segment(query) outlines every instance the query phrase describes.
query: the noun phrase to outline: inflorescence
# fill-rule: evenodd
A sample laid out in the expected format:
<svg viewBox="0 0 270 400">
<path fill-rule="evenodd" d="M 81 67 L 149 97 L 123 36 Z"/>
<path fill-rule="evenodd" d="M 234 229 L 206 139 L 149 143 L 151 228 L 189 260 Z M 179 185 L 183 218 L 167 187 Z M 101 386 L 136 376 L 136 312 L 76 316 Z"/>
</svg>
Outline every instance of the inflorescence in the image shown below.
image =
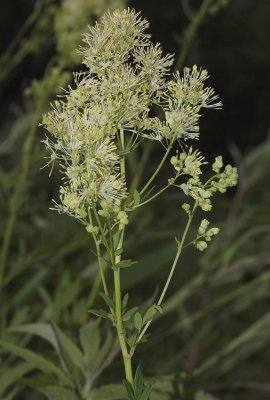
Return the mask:
<svg viewBox="0 0 270 400">
<path fill-rule="evenodd" d="M 44 142 L 50 153 L 49 164 L 59 163 L 63 177 L 63 183 L 60 189 L 60 202 L 55 205 L 57 210 L 73 216 L 85 224 L 89 223 L 88 218 L 88 210 L 93 208 L 102 215 L 113 215 L 124 223 L 128 222 L 124 205 L 129 195 L 125 179 L 121 171 L 121 160 L 143 140 L 158 140 L 167 148 L 177 141 L 181 144 L 181 152 L 172 157 L 171 162 L 175 169 L 177 177 L 186 176 L 185 182 L 177 185 L 175 178 L 171 182 L 197 201 L 198 205 L 205 211 L 211 210 L 211 196 L 217 191 L 224 192 L 227 187 L 236 185 L 237 173 L 235 168 L 227 165 L 221 173 L 222 159 L 218 156 L 212 168 L 216 175 L 204 184 L 201 180 L 201 167 L 205 162 L 203 156 L 194 149 L 185 150 L 187 140 L 199 138 L 199 123 L 201 108 L 219 109 L 222 105 L 213 89 L 204 85 L 208 77 L 207 71 L 196 66 L 185 68 L 182 77 L 177 73 L 169 80 L 169 69 L 173 63 L 173 55 L 164 56 L 159 44 L 154 45 L 150 40 L 150 35 L 146 33 L 149 23 L 133 10 L 128 9 L 105 14 L 100 21 L 84 35 L 84 45 L 77 50 L 82 57 L 87 71 L 75 74 L 75 87 L 69 87 L 62 99 L 55 102 L 53 109 L 44 116 L 43 123 L 50 134 Z M 200 233 L 196 246 L 202 250 L 206 242 L 215 232 L 205 231 L 205 241 Z M 154 104 L 161 118 L 149 116 Z M 185 203 L 182 207 L 188 212 L 189 205 Z"/>
</svg>

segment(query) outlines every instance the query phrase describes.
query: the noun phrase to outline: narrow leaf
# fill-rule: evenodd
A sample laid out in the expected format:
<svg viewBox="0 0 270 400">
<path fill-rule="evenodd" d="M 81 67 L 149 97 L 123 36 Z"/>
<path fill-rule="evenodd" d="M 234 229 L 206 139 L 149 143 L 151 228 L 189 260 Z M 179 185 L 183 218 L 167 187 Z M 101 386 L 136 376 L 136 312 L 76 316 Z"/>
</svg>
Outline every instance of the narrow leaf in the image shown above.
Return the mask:
<svg viewBox="0 0 270 400">
<path fill-rule="evenodd" d="M 0 340 L 0 346 L 12 353 L 22 358 L 34 367 L 46 373 L 52 373 L 58 376 L 59 379 L 65 384 L 72 387 L 72 383 L 60 368 L 56 366 L 56 365 L 39 354 L 24 348 L 22 348 L 4 340 Z"/>
<path fill-rule="evenodd" d="M 60 386 L 47 386 L 49 387 L 38 389 L 45 395 L 46 395 L 49 400 L 80 400 L 74 392 L 68 389 L 59 387 Z"/>
<path fill-rule="evenodd" d="M 141 314 L 138 312 L 136 312 L 134 316 L 134 325 L 137 330 L 140 331 L 143 325 L 143 320 Z"/>
<path fill-rule="evenodd" d="M 16 383 L 18 380 L 20 378 L 25 374 L 34 369 L 32 364 L 27 362 L 24 362 L 11 369 L 9 369 L 2 373 L 2 375 L 0 378 L 0 395 L 2 395 L 7 388 L 12 384 Z"/>
<path fill-rule="evenodd" d="M 141 364 L 138 365 L 140 366 L 138 366 L 135 374 L 134 385 L 135 398 L 138 399 L 139 399 L 143 391 L 144 383 L 144 379 L 142 371 Z"/>
<path fill-rule="evenodd" d="M 110 385 L 105 385 L 93 390 L 87 399 L 88 400 L 122 400 L 126 399 L 126 391 L 123 385 L 117 384 L 108 384 Z"/>
<path fill-rule="evenodd" d="M 96 320 L 95 321 L 91 321 L 83 327 L 80 330 L 80 341 L 84 352 L 85 358 L 85 363 L 87 367 L 88 371 L 90 369 L 91 365 L 96 357 L 98 353 L 101 341 L 101 339 L 99 327 L 99 322 L 100 321 Z"/>
<path fill-rule="evenodd" d="M 132 205 L 136 206 L 140 204 L 141 197 L 139 192 L 135 189 L 133 195 L 133 200 L 134 204 Z"/>
</svg>

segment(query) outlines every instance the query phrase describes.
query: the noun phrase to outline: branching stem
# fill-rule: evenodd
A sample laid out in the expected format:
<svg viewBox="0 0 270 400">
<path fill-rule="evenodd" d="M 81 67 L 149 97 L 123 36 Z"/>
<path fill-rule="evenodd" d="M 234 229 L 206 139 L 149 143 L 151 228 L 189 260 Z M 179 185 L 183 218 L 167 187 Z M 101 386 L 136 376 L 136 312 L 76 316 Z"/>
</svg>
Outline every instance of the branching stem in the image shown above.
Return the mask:
<svg viewBox="0 0 270 400">
<path fill-rule="evenodd" d="M 195 212 L 197 207 L 197 202 L 195 202 L 194 206 L 190 214 L 189 215 L 188 220 L 183 233 L 181 240 L 178 245 L 176 254 L 172 265 L 167 279 L 166 281 L 162 292 L 157 303 L 157 306 L 161 306 L 162 303 L 166 294 L 172 278 L 179 259 L 181 255 L 184 245 L 187 234 Z M 145 334 L 151 324 L 153 320 L 152 318 L 145 326 L 143 330 L 141 332 L 137 340 L 137 342 L 139 342 Z"/>
</svg>

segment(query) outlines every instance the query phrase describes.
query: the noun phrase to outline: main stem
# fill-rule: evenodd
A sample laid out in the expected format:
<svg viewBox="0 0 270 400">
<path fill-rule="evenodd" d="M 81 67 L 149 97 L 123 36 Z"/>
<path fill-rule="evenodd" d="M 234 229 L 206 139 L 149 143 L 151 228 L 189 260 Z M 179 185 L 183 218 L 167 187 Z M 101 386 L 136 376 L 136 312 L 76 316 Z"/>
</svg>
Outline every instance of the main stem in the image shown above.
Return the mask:
<svg viewBox="0 0 270 400">
<path fill-rule="evenodd" d="M 121 255 L 115 256 L 114 277 L 115 301 L 115 312 L 117 333 L 124 363 L 126 381 L 127 380 L 133 388 L 133 376 L 132 367 L 131 356 L 128 351 L 126 340 L 125 330 L 123 325 L 122 316 L 122 300 L 121 291 L 120 268 L 116 266 L 121 260 Z M 122 178 L 125 179 L 125 165 L 124 154 L 121 158 L 121 166 L 120 164 Z M 116 251 L 122 248 L 124 236 L 124 226 L 121 232 L 121 236 Z M 124 149 L 124 132 L 122 128 L 120 131 L 120 143 L 123 151 Z"/>
</svg>

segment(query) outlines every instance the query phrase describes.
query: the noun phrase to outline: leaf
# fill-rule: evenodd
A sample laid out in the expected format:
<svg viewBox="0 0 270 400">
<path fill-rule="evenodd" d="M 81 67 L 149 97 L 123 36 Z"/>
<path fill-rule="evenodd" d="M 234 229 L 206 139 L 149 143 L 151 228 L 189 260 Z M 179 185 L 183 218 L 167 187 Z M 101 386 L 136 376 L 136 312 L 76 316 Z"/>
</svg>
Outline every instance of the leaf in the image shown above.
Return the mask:
<svg viewBox="0 0 270 400">
<path fill-rule="evenodd" d="M 104 293 L 99 293 L 99 294 L 103 299 L 110 309 L 114 310 L 115 308 L 114 302 L 113 301 L 110 297 L 110 296 Z"/>
<path fill-rule="evenodd" d="M 112 315 L 106 311 L 101 309 L 97 310 L 96 309 L 93 309 L 89 310 L 90 313 L 96 316 L 106 319 L 110 321 L 112 321 Z"/>
<path fill-rule="evenodd" d="M 88 400 L 119 400 L 126 399 L 126 393 L 125 389 L 123 385 L 117 384 L 108 384 L 110 385 L 105 385 L 97 389 L 94 389 L 91 393 L 87 399 Z"/>
<path fill-rule="evenodd" d="M 134 347 L 135 344 L 137 339 L 137 334 L 138 333 L 134 332 L 127 337 L 127 342 L 128 344 L 131 348 Z"/>
<path fill-rule="evenodd" d="M 122 254 L 123 252 L 123 248 L 119 248 L 121 249 L 117 249 L 114 253 L 115 256 L 118 256 Z"/>
<path fill-rule="evenodd" d="M 134 390 L 135 398 L 138 399 L 139 399 L 143 391 L 144 383 L 144 379 L 142 371 L 141 364 L 138 365 L 135 375 L 134 384 Z"/>
<path fill-rule="evenodd" d="M 132 318 L 135 313 L 138 309 L 138 307 L 136 306 L 130 309 L 122 316 L 122 320 L 124 321 L 128 321 L 131 317 Z"/>
<path fill-rule="evenodd" d="M 163 313 L 163 309 L 162 306 L 158 305 L 155 305 L 156 310 L 161 314 Z"/>
<path fill-rule="evenodd" d="M 70 380 L 59 367 L 39 354 L 24 348 L 22 348 L 4 340 L 0 340 L 0 346 L 12 353 L 22 358 L 34 367 L 46 373 L 52 373 L 58 376 L 61 382 L 69 386 L 72 386 L 72 382 Z"/>
<path fill-rule="evenodd" d="M 133 195 L 133 205 L 136 206 L 140 204 L 141 198 L 140 194 L 135 188 Z"/>
<path fill-rule="evenodd" d="M 80 400 L 73 391 L 72 391 L 68 389 L 56 386 L 47 386 L 49 387 L 39 389 L 39 391 L 46 395 L 47 396 L 49 400 Z"/>
<path fill-rule="evenodd" d="M 123 380 L 123 383 L 127 393 L 128 397 L 129 400 L 137 400 L 134 395 L 133 389 L 129 382 L 127 380 Z"/>
<path fill-rule="evenodd" d="M 79 348 L 72 342 L 56 324 L 53 324 L 53 328 L 59 344 L 60 352 L 59 354 L 70 375 L 75 381 L 78 386 L 81 384 L 82 379 L 82 375 L 80 371 L 84 372 L 84 368 L 83 355 Z"/>
<path fill-rule="evenodd" d="M 6 370 L 2 375 L 0 378 L 0 395 L 2 395 L 7 388 L 12 384 L 13 384 L 18 381 L 18 379 L 22 377 L 23 375 L 27 373 L 33 369 L 33 365 L 32 364 L 27 362 L 24 362 L 11 369 Z"/>
<path fill-rule="evenodd" d="M 153 389 L 154 384 L 152 383 L 148 383 L 150 384 L 147 384 L 140 398 L 140 400 L 149 400 L 150 395 Z"/>
<path fill-rule="evenodd" d="M 84 352 L 84 356 L 85 362 L 87 369 L 90 369 L 90 367 L 98 352 L 100 345 L 101 341 L 101 337 L 99 327 L 99 322 L 100 321 L 96 320 L 95 321 L 91 321 L 83 327 L 80 330 L 80 341 Z"/>
<path fill-rule="evenodd" d="M 113 240 L 113 244 L 115 249 L 117 249 L 120 238 L 121 232 L 119 230 L 115 233 L 114 233 L 112 238 Z"/>
<path fill-rule="evenodd" d="M 134 316 L 134 325 L 137 330 L 140 331 L 143 325 L 143 320 L 141 314 L 138 312 L 136 312 Z"/>
<path fill-rule="evenodd" d="M 32 376 L 34 377 L 28 378 L 20 378 L 17 380 L 25 386 L 28 386 L 37 389 L 38 387 L 38 389 L 42 387 L 46 387 L 50 385 L 56 385 L 58 384 L 57 380 L 54 375 L 50 374 L 46 374 L 42 373 L 43 374 Z"/>
<path fill-rule="evenodd" d="M 143 318 L 143 322 L 144 324 L 153 319 L 154 317 L 157 313 L 157 308 L 155 304 L 153 305 L 147 310 L 146 311 L 144 314 Z"/>
<path fill-rule="evenodd" d="M 122 303 L 122 309 L 124 310 L 126 307 L 128 303 L 129 298 L 129 294 L 127 293 L 126 293 L 123 298 Z"/>
<path fill-rule="evenodd" d="M 51 325 L 46 323 L 36 323 L 32 324 L 28 324 L 20 326 L 9 328 L 9 331 L 28 333 L 33 334 L 39 336 L 50 343 L 57 351 L 59 351 L 59 347 L 58 342 L 53 329 Z"/>
<path fill-rule="evenodd" d="M 133 261 L 130 259 L 126 259 L 128 260 L 122 260 L 118 263 L 116 265 L 117 268 L 127 268 L 132 267 L 130 266 L 134 264 L 137 263 L 137 261 Z"/>
</svg>

